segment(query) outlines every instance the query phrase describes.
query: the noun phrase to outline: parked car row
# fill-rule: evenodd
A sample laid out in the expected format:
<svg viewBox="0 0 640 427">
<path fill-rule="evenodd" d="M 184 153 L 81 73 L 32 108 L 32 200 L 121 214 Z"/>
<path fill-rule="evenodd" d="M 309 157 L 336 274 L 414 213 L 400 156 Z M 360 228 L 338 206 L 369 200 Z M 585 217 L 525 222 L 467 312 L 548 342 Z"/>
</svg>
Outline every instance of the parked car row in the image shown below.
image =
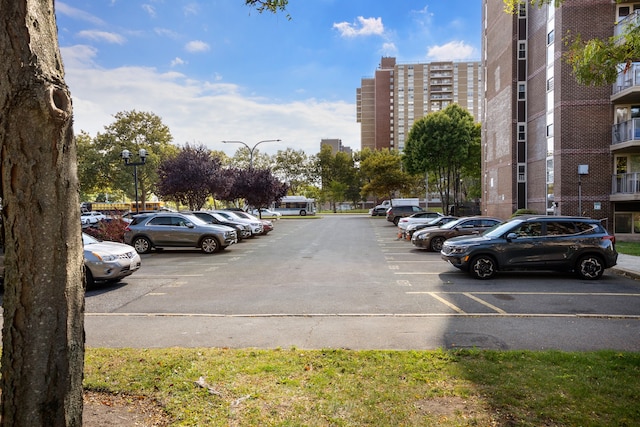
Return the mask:
<svg viewBox="0 0 640 427">
<path fill-rule="evenodd" d="M 464 217 L 456 219 L 449 217 L 443 217 L 422 229 L 413 231 L 410 240 L 415 247 L 440 253 L 441 258 L 455 267 L 470 274 L 475 278 L 484 280 L 493 278 L 499 271 L 528 270 L 571 271 L 584 280 L 593 280 L 601 278 L 605 270 L 616 265 L 618 255 L 615 249 L 615 237 L 607 231 L 599 220 L 581 217 L 528 215 L 516 217 L 505 222 L 498 218 L 482 216 Z M 398 235 L 406 239 L 407 230 Z"/>
<path fill-rule="evenodd" d="M 134 247 L 137 252 L 141 254 L 147 253 L 154 249 L 159 250 L 170 247 L 187 247 L 198 248 L 208 254 L 216 253 L 245 238 L 266 234 L 274 228 L 269 220 L 261 220 L 245 212 L 228 210 L 211 211 L 157 212 L 136 215 L 132 218 L 132 222 L 125 228 L 124 241 Z"/>
</svg>

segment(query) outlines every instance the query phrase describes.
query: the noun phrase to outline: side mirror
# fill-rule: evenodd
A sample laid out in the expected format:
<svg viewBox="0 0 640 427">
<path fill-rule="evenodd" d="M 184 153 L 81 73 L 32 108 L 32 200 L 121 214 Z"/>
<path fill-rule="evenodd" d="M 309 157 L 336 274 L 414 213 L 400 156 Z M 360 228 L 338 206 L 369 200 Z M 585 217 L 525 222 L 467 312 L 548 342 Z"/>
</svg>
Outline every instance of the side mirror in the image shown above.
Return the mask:
<svg viewBox="0 0 640 427">
<path fill-rule="evenodd" d="M 193 223 L 189 222 L 185 223 L 185 225 L 189 228 L 193 228 L 196 226 Z"/>
<path fill-rule="evenodd" d="M 518 237 L 517 233 L 511 232 L 506 235 L 506 239 L 509 241 L 514 240 L 516 240 Z"/>
</svg>

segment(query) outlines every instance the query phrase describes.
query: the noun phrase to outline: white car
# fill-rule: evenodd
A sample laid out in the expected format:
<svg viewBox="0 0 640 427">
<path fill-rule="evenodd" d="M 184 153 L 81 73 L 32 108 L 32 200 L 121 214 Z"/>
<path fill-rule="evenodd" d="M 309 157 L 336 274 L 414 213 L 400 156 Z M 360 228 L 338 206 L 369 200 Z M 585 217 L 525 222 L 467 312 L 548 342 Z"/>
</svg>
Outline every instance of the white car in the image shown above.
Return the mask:
<svg viewBox="0 0 640 427">
<path fill-rule="evenodd" d="M 116 282 L 138 270 L 141 265 L 141 260 L 140 256 L 133 247 L 122 243 L 98 240 L 88 234 L 82 233 L 84 252 L 85 274 L 87 286 L 91 286 L 96 282 Z"/>
<path fill-rule="evenodd" d="M 107 218 L 106 215 L 105 215 L 100 212 L 95 211 L 91 211 L 89 212 L 85 212 L 81 213 L 81 224 L 84 225 L 90 225 L 98 223 L 98 222 Z"/>
<path fill-rule="evenodd" d="M 280 212 L 276 212 L 265 208 L 261 208 L 260 210 L 256 209 L 251 210 L 251 214 L 257 217 L 262 218 L 271 218 L 276 220 L 280 218 L 282 215 Z"/>
</svg>

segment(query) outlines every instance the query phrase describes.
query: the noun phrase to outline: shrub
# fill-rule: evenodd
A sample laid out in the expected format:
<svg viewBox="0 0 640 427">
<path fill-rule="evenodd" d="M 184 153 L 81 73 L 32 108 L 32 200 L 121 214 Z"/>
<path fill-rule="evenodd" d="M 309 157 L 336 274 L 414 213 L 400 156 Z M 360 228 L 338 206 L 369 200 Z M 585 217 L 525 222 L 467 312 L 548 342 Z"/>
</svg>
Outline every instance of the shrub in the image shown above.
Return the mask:
<svg viewBox="0 0 640 427">
<path fill-rule="evenodd" d="M 86 228 L 83 231 L 99 240 L 111 241 L 123 243 L 124 241 L 124 231 L 128 224 L 128 223 L 120 218 L 111 218 L 111 219 L 100 221 L 96 224 Z"/>
<path fill-rule="evenodd" d="M 512 214 L 512 218 L 515 217 L 523 215 L 538 215 L 538 212 L 528 209 L 518 209 Z"/>
</svg>

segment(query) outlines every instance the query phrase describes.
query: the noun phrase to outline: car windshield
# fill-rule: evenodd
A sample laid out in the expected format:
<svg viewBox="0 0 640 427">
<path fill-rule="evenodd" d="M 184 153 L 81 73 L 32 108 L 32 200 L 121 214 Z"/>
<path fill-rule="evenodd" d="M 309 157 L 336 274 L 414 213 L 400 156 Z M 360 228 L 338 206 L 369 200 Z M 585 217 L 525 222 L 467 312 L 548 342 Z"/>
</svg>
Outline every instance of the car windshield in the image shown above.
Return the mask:
<svg viewBox="0 0 640 427">
<path fill-rule="evenodd" d="M 192 214 L 183 214 L 185 218 L 186 218 L 195 225 L 206 225 L 209 224 L 205 221 Z"/>
<path fill-rule="evenodd" d="M 516 219 L 504 223 L 498 224 L 486 230 L 483 234 L 483 236 L 492 237 L 498 237 L 504 234 L 510 230 L 516 227 L 524 221 Z"/>
<path fill-rule="evenodd" d="M 210 215 L 214 218 L 219 221 L 225 222 L 229 220 L 229 219 L 218 213 L 210 213 Z"/>
<path fill-rule="evenodd" d="M 458 225 L 468 219 L 466 218 L 459 218 L 461 219 L 454 220 L 443 225 L 439 228 L 446 229 L 450 229 L 454 228 Z"/>
<path fill-rule="evenodd" d="M 83 245 L 86 245 L 100 243 L 100 241 L 89 235 L 84 233 L 82 233 Z"/>
</svg>

